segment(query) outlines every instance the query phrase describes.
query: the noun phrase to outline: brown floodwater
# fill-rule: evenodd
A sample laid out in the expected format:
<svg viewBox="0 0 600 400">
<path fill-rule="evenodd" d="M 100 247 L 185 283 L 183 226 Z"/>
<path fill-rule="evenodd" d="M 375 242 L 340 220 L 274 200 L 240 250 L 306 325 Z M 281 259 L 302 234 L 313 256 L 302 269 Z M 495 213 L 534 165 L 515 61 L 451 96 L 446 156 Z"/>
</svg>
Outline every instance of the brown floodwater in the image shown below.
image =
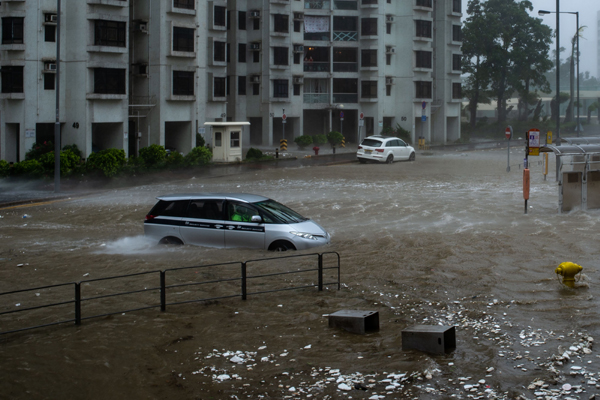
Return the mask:
<svg viewBox="0 0 600 400">
<path fill-rule="evenodd" d="M 230 399 L 285 398 L 344 399 L 549 398 L 588 398 L 596 392 L 600 361 L 592 343 L 598 332 L 599 304 L 595 288 L 598 275 L 599 210 L 557 214 L 558 191 L 552 158 L 547 181 L 537 160 L 533 158 L 531 199 L 524 215 L 520 148 L 511 152 L 511 172 L 506 172 L 506 150 L 419 153 L 417 161 L 389 165 L 348 163 L 333 165 L 241 170 L 217 176 L 181 176 L 169 182 L 137 185 L 26 207 L 0 209 L 0 292 L 173 268 L 237 262 L 282 255 L 261 250 L 157 246 L 143 238 L 143 218 L 160 194 L 183 192 L 245 192 L 269 196 L 315 220 L 333 235 L 330 246 L 292 255 L 337 251 L 341 261 L 341 290 L 330 283 L 323 292 L 310 288 L 249 296 L 169 306 L 164 313 L 155 308 L 84 320 L 80 326 L 70 323 L 0 336 L 0 399 L 169 399 Z M 456 349 L 441 356 L 402 349 L 401 330 L 416 324 L 455 326 Z M 366 310 L 379 312 L 380 331 L 360 335 L 329 327 L 327 315 L 340 310 Z M 71 304 L 65 306 L 0 316 L 0 332 L 74 317 Z M 73 297 L 68 287 L 36 290 L 0 297 L 0 312 L 16 310 Z M 82 304 L 82 316 L 139 308 L 159 301 L 146 293 L 98 300 L 97 305 Z M 100 281 L 81 285 L 85 296 L 110 295 L 115 287 L 133 290 L 158 286 L 154 274 L 122 282 Z M 290 284 L 315 284 L 316 275 L 266 277 L 251 288 L 257 291 Z M 169 300 L 221 296 L 224 289 L 215 286 L 184 286 L 173 291 Z M 553 271 L 564 260 L 584 266 L 575 290 L 562 285 Z M 178 280 L 215 279 L 234 276 L 230 266 L 188 269 Z M 273 272 L 315 266 L 303 258 L 272 261 L 252 271 Z M 335 264 L 333 255 L 327 255 L 327 266 Z M 233 282 L 226 289 L 238 290 Z"/>
</svg>

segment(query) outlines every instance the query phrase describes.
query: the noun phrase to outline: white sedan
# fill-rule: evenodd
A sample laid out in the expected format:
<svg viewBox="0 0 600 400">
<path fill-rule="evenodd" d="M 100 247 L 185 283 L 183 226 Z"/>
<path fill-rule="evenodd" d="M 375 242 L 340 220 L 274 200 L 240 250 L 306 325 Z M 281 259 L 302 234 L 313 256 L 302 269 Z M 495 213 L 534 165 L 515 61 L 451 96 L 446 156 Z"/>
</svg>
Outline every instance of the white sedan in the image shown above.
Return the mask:
<svg viewBox="0 0 600 400">
<path fill-rule="evenodd" d="M 390 163 L 401 160 L 415 161 L 415 151 L 413 147 L 409 145 L 401 139 L 396 137 L 374 135 L 366 138 L 362 141 L 358 148 L 357 157 L 360 163 L 365 163 L 368 161 L 376 161 Z"/>
</svg>

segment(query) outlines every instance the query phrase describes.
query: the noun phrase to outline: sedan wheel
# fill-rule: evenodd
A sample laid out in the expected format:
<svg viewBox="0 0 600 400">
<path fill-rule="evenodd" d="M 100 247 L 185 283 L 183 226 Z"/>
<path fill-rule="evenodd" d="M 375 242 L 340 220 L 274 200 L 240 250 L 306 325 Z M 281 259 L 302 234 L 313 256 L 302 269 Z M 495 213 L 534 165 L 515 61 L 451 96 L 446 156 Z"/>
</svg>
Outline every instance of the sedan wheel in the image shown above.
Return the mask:
<svg viewBox="0 0 600 400">
<path fill-rule="evenodd" d="M 391 154 L 387 157 L 386 162 L 388 164 L 392 164 L 394 159 L 393 155 Z"/>
<path fill-rule="evenodd" d="M 409 161 L 415 161 L 416 157 L 415 152 L 412 152 L 410 156 L 409 157 Z"/>
</svg>

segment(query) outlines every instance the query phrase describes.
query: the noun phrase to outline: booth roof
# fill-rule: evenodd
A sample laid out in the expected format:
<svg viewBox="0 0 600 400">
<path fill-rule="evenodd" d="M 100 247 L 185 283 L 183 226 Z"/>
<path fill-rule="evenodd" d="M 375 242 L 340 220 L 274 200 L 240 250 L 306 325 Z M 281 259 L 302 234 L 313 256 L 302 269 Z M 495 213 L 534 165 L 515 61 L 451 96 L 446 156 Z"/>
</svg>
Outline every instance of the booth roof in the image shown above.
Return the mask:
<svg viewBox="0 0 600 400">
<path fill-rule="evenodd" d="M 204 125 L 213 126 L 239 126 L 250 125 L 250 122 L 245 121 L 241 122 L 237 122 L 232 121 L 228 122 L 205 122 Z"/>
</svg>

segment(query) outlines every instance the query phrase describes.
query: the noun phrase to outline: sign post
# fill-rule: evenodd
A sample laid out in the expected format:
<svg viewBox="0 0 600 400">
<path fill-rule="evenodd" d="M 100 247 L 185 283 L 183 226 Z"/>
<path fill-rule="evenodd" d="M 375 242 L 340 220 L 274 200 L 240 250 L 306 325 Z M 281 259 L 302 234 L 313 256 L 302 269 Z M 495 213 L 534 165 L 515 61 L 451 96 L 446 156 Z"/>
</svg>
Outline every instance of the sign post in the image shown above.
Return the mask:
<svg viewBox="0 0 600 400">
<path fill-rule="evenodd" d="M 283 109 L 282 120 L 282 135 L 284 140 L 285 138 L 285 129 L 286 119 L 287 117 L 285 113 L 285 109 Z"/>
<path fill-rule="evenodd" d="M 513 129 L 512 126 L 509 125 L 505 130 L 505 134 L 508 141 L 507 163 L 507 167 L 506 171 L 509 172 L 510 172 L 510 141 L 512 137 L 513 133 Z"/>
<path fill-rule="evenodd" d="M 425 123 L 427 119 L 426 114 L 426 106 L 427 104 L 424 100 L 422 103 L 422 111 L 421 130 L 421 141 L 423 149 L 425 147 L 424 128 Z"/>
<path fill-rule="evenodd" d="M 358 141 L 359 146 L 361 142 L 361 129 L 364 124 L 364 114 L 362 111 L 360 114 L 359 124 Z"/>
<path fill-rule="evenodd" d="M 342 111 L 340 111 L 340 132 L 342 135 L 343 137 L 343 126 L 344 116 L 344 112 Z"/>
</svg>

